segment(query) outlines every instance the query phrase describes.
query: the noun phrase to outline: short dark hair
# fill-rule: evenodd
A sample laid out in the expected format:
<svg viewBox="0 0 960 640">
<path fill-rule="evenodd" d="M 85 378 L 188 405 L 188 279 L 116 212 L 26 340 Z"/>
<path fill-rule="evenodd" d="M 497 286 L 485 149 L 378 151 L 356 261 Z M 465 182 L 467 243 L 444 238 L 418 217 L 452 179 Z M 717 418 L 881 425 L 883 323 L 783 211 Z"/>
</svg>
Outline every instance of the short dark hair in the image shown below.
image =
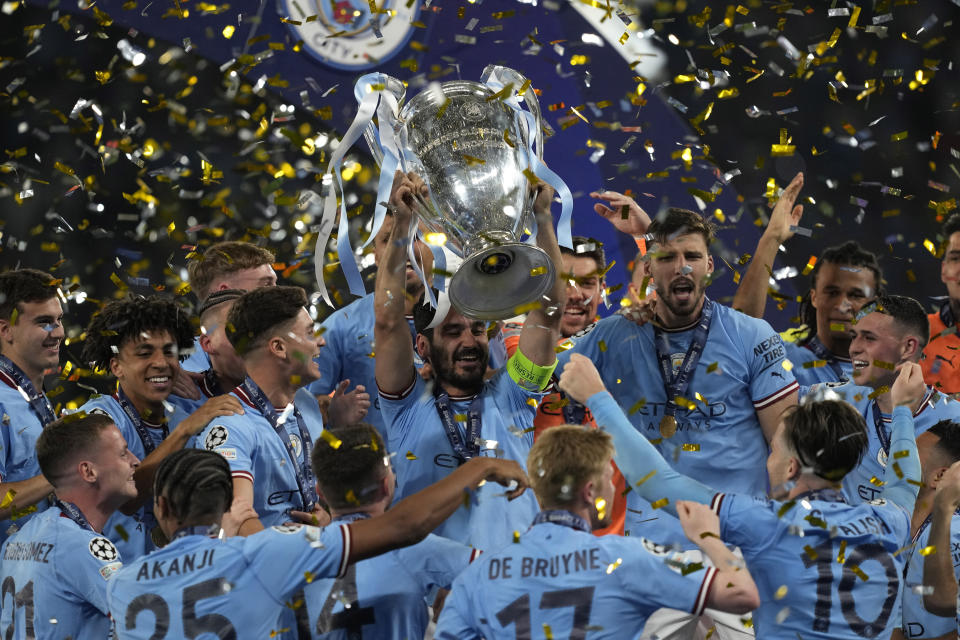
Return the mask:
<svg viewBox="0 0 960 640">
<path fill-rule="evenodd" d="M 835 482 L 839 481 L 858 465 L 867 447 L 867 433 L 865 419 L 855 407 L 842 400 L 821 400 L 792 406 L 785 411 L 782 418 L 784 424 L 786 441 L 804 466 L 810 469 L 816 476 Z"/>
<path fill-rule="evenodd" d="M 942 227 L 943 239 L 945 243 L 953 233 L 960 232 L 960 213 L 954 213 L 947 218 Z"/>
<path fill-rule="evenodd" d="M 233 500 L 233 484 L 229 465 L 220 454 L 202 449 L 187 448 L 175 452 L 163 460 L 157 469 L 154 480 L 153 491 L 155 500 L 162 496 L 166 497 L 173 516 L 181 522 L 200 522 L 208 518 L 219 519 L 229 508 Z"/>
<path fill-rule="evenodd" d="M 83 456 L 93 454 L 99 447 L 100 434 L 115 423 L 111 417 L 103 413 L 93 413 L 79 412 L 67 415 L 50 423 L 44 428 L 35 445 L 37 458 L 42 475 L 55 487 L 69 474 L 69 466 Z"/>
<path fill-rule="evenodd" d="M 329 427 L 329 431 L 336 439 L 318 439 L 313 448 L 312 465 L 320 488 L 328 504 L 335 509 L 346 509 L 359 507 L 372 503 L 381 497 L 377 490 L 386 472 L 387 451 L 381 436 L 374 427 L 365 422 L 350 425 Z"/>
<path fill-rule="evenodd" d="M 672 240 L 678 236 L 696 233 L 701 235 L 708 247 L 715 238 L 715 228 L 713 224 L 694 211 L 680 208 L 671 207 L 663 214 L 654 219 L 649 226 L 647 232 L 647 237 L 658 244 L 663 244 Z"/>
<path fill-rule="evenodd" d="M 960 461 L 960 423 L 947 419 L 939 421 L 927 431 L 939 438 L 935 446 L 951 463 Z"/>
<path fill-rule="evenodd" d="M 247 292 L 237 289 L 224 289 L 213 293 L 206 298 L 201 304 L 197 314 L 200 320 L 202 325 L 205 325 L 214 312 L 226 305 L 229 310 L 233 302 L 243 296 Z"/>
<path fill-rule="evenodd" d="M 209 288 L 213 281 L 224 275 L 273 263 L 275 257 L 269 250 L 247 242 L 237 241 L 227 241 L 213 244 L 188 265 L 189 282 L 193 291 L 197 296 L 199 300 L 204 300 L 209 294 Z"/>
<path fill-rule="evenodd" d="M 592 258 L 597 265 L 598 272 L 596 275 L 602 279 L 606 270 L 606 260 L 602 242 L 595 239 L 582 236 L 573 236 L 572 241 L 573 248 L 560 247 L 561 254 L 577 257 L 585 257 Z"/>
<path fill-rule="evenodd" d="M 878 312 L 892 317 L 896 323 L 902 330 L 918 337 L 921 343 L 921 348 L 925 346 L 929 340 L 929 323 L 925 312 L 921 304 L 916 300 L 907 296 L 891 295 L 881 295 L 872 303 L 862 308 L 858 314 L 858 318 L 872 312 Z"/>
<path fill-rule="evenodd" d="M 81 358 L 97 369 L 109 370 L 111 360 L 128 340 L 138 340 L 142 335 L 155 331 L 168 331 L 182 353 L 192 348 L 194 334 L 189 315 L 173 300 L 159 296 L 132 296 L 125 299 L 109 302 L 92 319 L 87 328 Z"/>
<path fill-rule="evenodd" d="M 234 301 L 227 318 L 226 336 L 241 357 L 259 345 L 262 339 L 277 326 L 294 320 L 309 301 L 303 288 L 294 286 L 280 286 L 276 287 L 262 287 L 246 293 Z"/>
<path fill-rule="evenodd" d="M 34 269 L 22 268 L 0 274 L 0 318 L 10 320 L 15 309 L 19 309 L 22 302 L 44 302 L 57 295 L 56 280 L 48 273 Z"/>
<path fill-rule="evenodd" d="M 865 268 L 874 274 L 877 295 L 881 295 L 883 291 L 882 278 L 882 270 L 875 254 L 865 249 L 857 241 L 848 241 L 840 245 L 836 245 L 826 248 L 819 256 L 810 274 L 810 290 L 802 299 L 800 305 L 800 314 L 802 322 L 811 328 L 810 338 L 814 335 L 816 330 L 816 310 L 812 305 L 810 291 L 816 288 L 819 272 L 822 266 L 827 263 L 842 266 Z"/>
</svg>

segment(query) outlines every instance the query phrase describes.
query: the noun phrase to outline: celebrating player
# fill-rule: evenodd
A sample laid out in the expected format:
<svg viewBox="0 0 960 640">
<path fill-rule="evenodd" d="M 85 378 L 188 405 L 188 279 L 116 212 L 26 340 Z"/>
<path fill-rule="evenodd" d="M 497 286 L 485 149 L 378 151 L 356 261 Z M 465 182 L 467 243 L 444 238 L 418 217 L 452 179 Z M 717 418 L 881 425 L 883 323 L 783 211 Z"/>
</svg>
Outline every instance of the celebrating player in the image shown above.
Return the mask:
<svg viewBox="0 0 960 640">
<path fill-rule="evenodd" d="M 943 392 L 952 394 L 960 392 L 960 361 L 956 360 L 957 353 L 960 348 L 960 339 L 957 335 L 957 318 L 960 313 L 960 214 L 953 214 L 944 222 L 942 233 L 945 245 L 941 266 L 941 280 L 947 288 L 947 300 L 943 302 L 938 312 L 928 315 L 931 339 L 924 351 L 925 358 L 921 361 L 925 380 Z"/>
<path fill-rule="evenodd" d="M 902 593 L 902 622 L 892 636 L 892 640 L 914 639 L 953 640 L 957 637 L 956 630 L 955 612 L 951 611 L 948 618 L 927 611 L 923 606 L 924 580 L 924 566 L 926 562 L 938 562 L 939 558 L 930 557 L 943 551 L 942 556 L 950 557 L 955 581 L 960 579 L 960 560 L 954 554 L 954 550 L 960 549 L 960 514 L 954 512 L 950 526 L 950 545 L 944 545 L 938 548 L 930 546 L 931 525 L 936 497 L 943 490 L 950 491 L 944 479 L 951 465 L 960 460 L 960 424 L 947 420 L 942 420 L 916 438 L 922 474 L 922 479 L 911 524 L 912 542 L 908 551 L 907 565 Z"/>
<path fill-rule="evenodd" d="M 234 499 L 230 468 L 223 457 L 203 450 L 184 450 L 168 458 L 158 471 L 154 490 L 156 518 L 171 544 L 127 566 L 110 580 L 107 597 L 118 640 L 170 640 L 195 637 L 208 633 L 224 638 L 263 639 L 281 634 L 280 614 L 292 606 L 291 597 L 313 579 L 344 578 L 350 565 L 400 547 L 416 544 L 460 506 L 464 493 L 486 481 L 504 484 L 511 499 L 523 492 L 528 482 L 522 468 L 515 461 L 486 458 L 473 459 L 439 482 L 402 501 L 381 515 L 321 528 L 299 525 L 274 526 L 252 536 L 216 539 L 223 514 Z"/>
<path fill-rule="evenodd" d="M 138 496 L 133 474 L 139 463 L 110 417 L 98 414 L 74 414 L 48 424 L 36 442 L 37 457 L 44 476 L 55 487 L 56 503 L 37 515 L 6 541 L 0 552 L 0 579 L 3 585 L 0 603 L 0 622 L 5 638 L 48 640 L 100 640 L 110 636 L 106 591 L 108 580 L 121 566 L 121 556 L 113 543 L 103 535 L 105 526 L 112 513 L 121 505 Z"/>
<path fill-rule="evenodd" d="M 59 367 L 60 347 L 64 338 L 63 313 L 53 276 L 31 269 L 21 269 L 0 274 L 0 395 L 0 411 L 4 423 L 0 428 L 0 495 L 8 497 L 0 509 L 0 542 L 6 539 L 12 527 L 22 526 L 35 511 L 44 509 L 47 505 L 44 498 L 54 490 L 41 473 L 37 462 L 34 444 L 45 426 L 55 419 L 54 409 L 43 390 L 44 374 Z"/>
<path fill-rule="evenodd" d="M 227 318 L 227 337 L 243 360 L 248 375 L 244 382 L 232 391 L 231 397 L 240 398 L 245 408 L 243 415 L 232 415 L 211 422 L 197 439 L 196 446 L 219 453 L 228 460 L 233 476 L 233 494 L 240 500 L 251 503 L 259 516 L 244 523 L 240 530 L 242 536 L 298 518 L 323 518 L 325 522 L 327 515 L 318 502 L 314 478 L 310 466 L 310 452 L 323 430 L 323 420 L 315 398 L 303 387 L 319 377 L 314 359 L 324 342 L 314 331 L 314 322 L 306 310 L 307 297 L 300 287 L 264 287 L 249 292 L 234 301 Z"/>
<path fill-rule="evenodd" d="M 684 503 L 679 507 L 686 532 L 718 568 L 682 567 L 682 574 L 666 564 L 669 558 L 649 552 L 646 540 L 615 536 L 591 537 L 590 530 L 607 525 L 614 493 L 611 438 L 606 432 L 569 425 L 551 428 L 543 433 L 532 447 L 527 462 L 532 486 L 543 509 L 517 543 L 482 557 L 457 579 L 438 622 L 436 637 L 441 640 L 529 638 L 533 629 L 542 629 L 547 637 L 570 638 L 636 638 L 649 614 L 660 607 L 680 608 L 698 616 L 706 605 L 737 613 L 746 613 L 760 604 L 755 583 L 720 537 L 716 516 Z"/>
<path fill-rule="evenodd" d="M 413 194 L 426 189 L 417 176 L 397 172 L 391 195 L 395 225 L 377 277 L 375 300 L 376 378 L 391 451 L 397 451 L 398 496 L 406 496 L 439 479 L 470 458 L 483 455 L 525 458 L 533 439 L 532 424 L 537 399 L 549 380 L 556 362 L 554 351 L 566 284 L 558 277 L 542 306 L 529 313 L 515 354 L 491 379 L 484 381 L 488 358 L 488 343 L 485 322 L 469 319 L 447 305 L 442 294 L 438 310 L 423 302 L 414 309 L 417 351 L 432 368 L 436 379 L 431 392 L 414 367 L 414 352 L 404 311 L 406 257 L 403 246 L 411 223 Z M 532 495 L 506 505 L 494 487 L 483 486 L 476 496 L 439 529 L 438 534 L 486 551 L 510 542 L 514 531 L 526 525 L 537 511 Z M 534 206 L 538 228 L 537 242 L 558 266 L 561 262 L 549 207 L 554 191 L 541 184 Z"/>
<path fill-rule="evenodd" d="M 212 293 L 226 289 L 237 289 L 246 291 L 265 286 L 273 286 L 277 284 L 277 277 L 272 266 L 274 255 L 268 250 L 246 242 L 238 241 L 228 241 L 213 244 L 188 265 L 189 281 L 193 292 L 202 304 Z M 197 337 L 194 342 L 192 353 L 182 364 L 184 371 L 202 373 L 210 368 L 210 360 Z"/>
<path fill-rule="evenodd" d="M 791 332 L 794 339 L 785 343 L 787 357 L 793 365 L 792 371 L 801 385 L 849 380 L 852 373 L 849 351 L 852 324 L 861 307 L 882 292 L 882 274 L 875 255 L 863 249 L 857 242 L 850 241 L 841 245 L 827 248 L 814 260 L 810 289 L 801 307 L 801 316 L 806 328 L 805 332 Z M 740 283 L 732 305 L 752 317 L 763 317 L 771 269 L 780 246 L 792 237 L 802 215 L 803 205 L 794 205 L 803 183 L 803 174 L 797 174 L 778 199 L 749 266 Z"/>
<path fill-rule="evenodd" d="M 618 464 L 633 488 L 670 511 L 683 499 L 710 505 L 720 518 L 720 532 L 725 542 L 738 546 L 757 582 L 761 603 L 752 618 L 757 637 L 766 640 L 813 638 L 837 640 L 867 637 L 888 637 L 899 621 L 895 615 L 905 558 L 901 548 L 907 545 L 920 471 L 909 407 L 923 397 L 925 390 L 919 364 L 905 363 L 890 392 L 895 406 L 891 439 L 891 462 L 883 477 L 882 501 L 849 505 L 839 490 L 841 478 L 856 466 L 866 447 L 866 425 L 861 415 L 849 404 L 835 400 L 809 402 L 787 410 L 781 418 L 766 462 L 773 499 L 734 493 L 722 493 L 676 471 L 631 424 L 604 386 L 602 379 L 589 359 L 576 355 L 564 369 L 559 384 L 573 397 L 587 404 L 601 426 L 613 434 Z"/>
<path fill-rule="evenodd" d="M 923 563 L 923 606 L 929 613 L 946 618 L 954 616 L 957 621 L 957 632 L 960 632 L 960 611 L 958 607 L 958 587 L 952 543 L 953 536 L 952 531 L 955 516 L 960 508 L 960 462 L 956 462 L 940 479 L 930 518 L 928 545 L 929 552 Z"/>
<path fill-rule="evenodd" d="M 342 577 L 313 580 L 304 590 L 305 606 L 302 611 L 311 637 L 327 640 L 349 636 L 389 639 L 423 638 L 428 621 L 428 612 L 424 599 L 438 589 L 449 589 L 454 579 L 479 552 L 460 543 L 431 534 L 419 543 L 350 565 Z M 334 426 L 330 430 L 335 439 L 318 441 L 313 450 L 313 463 L 321 496 L 330 507 L 333 518 L 331 526 L 381 516 L 391 504 L 395 488 L 395 478 L 383 440 L 372 425 L 362 423 L 345 427 Z"/>
<path fill-rule="evenodd" d="M 227 337 L 226 332 L 227 317 L 234 301 L 243 295 L 245 291 L 238 289 L 221 289 L 210 294 L 202 303 L 198 314 L 202 323 L 203 331 L 199 339 L 200 346 L 210 360 L 210 368 L 202 372 L 202 379 L 199 385 L 204 396 L 208 398 L 228 393 L 242 383 L 246 377 L 245 366 Z"/>
<path fill-rule="evenodd" d="M 872 304 L 865 307 L 854 325 L 850 353 L 854 365 L 853 382 L 811 387 L 814 392 L 822 388 L 828 388 L 856 407 L 864 417 L 868 426 L 868 445 L 863 460 L 843 479 L 843 490 L 850 502 L 875 500 L 883 490 L 876 480 L 882 477 L 889 460 L 891 423 L 894 404 L 889 390 L 897 376 L 896 370 L 902 363 L 918 361 L 928 337 L 925 314 L 919 303 L 905 296 L 882 295 Z M 928 387 L 922 399 L 913 407 L 915 432 L 918 436 L 939 421 L 945 419 L 960 421 L 960 404 Z"/>
<path fill-rule="evenodd" d="M 376 394 L 374 326 L 374 293 L 370 293 L 332 313 L 322 324 L 326 345 L 317 360 L 321 378 L 310 385 L 310 390 L 319 396 L 347 390 L 341 383 L 347 380 L 352 388 L 346 395 L 357 393 L 367 397 L 344 403 L 332 400 L 328 412 L 329 421 L 339 424 L 350 424 L 362 419 L 375 426 L 386 441 L 387 434 L 378 396 L 373 399 L 374 409 L 362 416 L 348 409 L 358 404 L 369 406 L 371 393 Z M 413 340 L 416 332 L 413 324 L 413 307 L 423 294 L 424 285 L 412 262 L 407 261 L 404 272 L 405 294 L 402 299 L 409 334 Z M 389 211 L 374 241 L 374 264 L 378 267 L 382 266 L 394 227 L 394 215 Z M 430 280 L 432 276 L 433 254 L 427 245 L 417 240 L 413 245 L 417 268 Z M 422 367 L 422 361 L 417 355 L 415 364 Z M 403 249 L 407 246 L 404 240 Z"/>
<path fill-rule="evenodd" d="M 147 507 L 154 473 L 158 464 L 169 454 L 189 445 L 194 437 L 214 417 L 243 412 L 242 406 L 234 397 L 222 396 L 211 399 L 198 408 L 192 403 L 172 402 L 173 382 L 179 371 L 178 352 L 191 346 L 192 334 L 188 317 L 177 304 L 169 299 L 156 296 L 148 298 L 130 298 L 109 303 L 91 320 L 81 356 L 97 370 L 108 371 L 118 380 L 115 394 L 93 397 L 80 408 L 87 413 L 101 412 L 109 415 L 120 430 L 134 455 L 142 461 L 135 475 L 140 494 L 137 500 L 123 506 L 111 519 L 105 531 L 129 562 L 155 547 L 152 531 L 156 524 Z"/>
</svg>

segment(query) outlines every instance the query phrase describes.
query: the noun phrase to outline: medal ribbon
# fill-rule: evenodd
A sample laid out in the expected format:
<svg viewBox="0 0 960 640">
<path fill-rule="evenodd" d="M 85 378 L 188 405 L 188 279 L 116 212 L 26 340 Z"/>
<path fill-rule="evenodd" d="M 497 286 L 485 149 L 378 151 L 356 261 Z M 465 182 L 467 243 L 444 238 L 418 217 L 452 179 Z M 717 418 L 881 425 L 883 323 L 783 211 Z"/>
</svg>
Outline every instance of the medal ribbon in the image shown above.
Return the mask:
<svg viewBox="0 0 960 640">
<path fill-rule="evenodd" d="M 315 479 L 309 463 L 312 449 L 312 439 L 306 428 L 299 410 L 294 405 L 293 410 L 301 440 L 304 463 L 301 463 L 297 456 L 290 438 L 279 418 L 275 409 L 267 397 L 251 378 L 247 377 L 244 383 L 237 387 L 254 407 L 259 410 L 270 423 L 277 435 L 281 439 L 292 463 L 303 505 L 303 510 L 308 513 L 313 511 L 318 501 Z"/>
<path fill-rule="evenodd" d="M 170 543 L 180 538 L 194 535 L 198 535 L 210 538 L 216 538 L 219 534 L 221 529 L 219 525 L 214 524 L 208 525 L 190 526 L 179 529 L 173 535 L 170 541 Z"/>
<path fill-rule="evenodd" d="M 76 505 L 70 502 L 58 499 L 54 502 L 60 509 L 62 513 L 79 525 L 81 528 L 98 533 L 94 530 L 80 510 Z"/>
<path fill-rule="evenodd" d="M 694 331 L 684 358 L 676 374 L 673 373 L 669 343 L 666 332 L 654 325 L 655 343 L 661 373 L 667 396 L 666 406 L 664 410 L 665 416 L 674 417 L 678 409 L 674 399 L 685 396 L 706 343 L 714 310 L 713 302 L 705 297 L 700 320 Z"/>
<path fill-rule="evenodd" d="M 804 346 L 815 354 L 818 359 L 826 361 L 828 365 L 837 377 L 838 381 L 847 380 L 846 376 L 841 367 L 834 354 L 827 349 L 825 345 L 821 342 L 817 336 L 813 336 Z"/>
<path fill-rule="evenodd" d="M 479 441 L 481 430 L 481 418 L 479 408 L 480 399 L 479 395 L 473 400 L 468 409 L 467 413 L 466 442 L 460 434 L 450 404 L 450 398 L 446 391 L 440 390 L 435 397 L 435 405 L 442 422 L 448 440 L 455 454 L 460 460 L 462 464 L 471 458 L 479 455 L 480 449 Z"/>
<path fill-rule="evenodd" d="M 586 407 L 570 398 L 565 394 L 561 392 L 561 398 L 567 399 L 567 403 L 563 405 L 562 410 L 564 418 L 566 424 L 572 424 L 577 425 L 584 424 L 586 417 Z"/>
<path fill-rule="evenodd" d="M 546 522 L 568 527 L 588 533 L 592 533 L 592 529 L 586 520 L 575 514 L 565 510 L 543 510 L 537 514 L 531 526 Z"/>
<path fill-rule="evenodd" d="M 24 396 L 33 412 L 44 427 L 55 420 L 56 416 L 52 405 L 45 394 L 35 388 L 33 384 L 23 371 L 7 357 L 0 355 L 0 373 L 5 374 L 19 391 Z"/>
<path fill-rule="evenodd" d="M 154 451 L 156 447 L 139 413 L 124 392 L 120 386 L 114 396 L 127 416 L 131 421 L 143 445 L 146 456 Z M 165 423 L 161 427 L 164 440 L 168 435 L 168 429 Z"/>
</svg>

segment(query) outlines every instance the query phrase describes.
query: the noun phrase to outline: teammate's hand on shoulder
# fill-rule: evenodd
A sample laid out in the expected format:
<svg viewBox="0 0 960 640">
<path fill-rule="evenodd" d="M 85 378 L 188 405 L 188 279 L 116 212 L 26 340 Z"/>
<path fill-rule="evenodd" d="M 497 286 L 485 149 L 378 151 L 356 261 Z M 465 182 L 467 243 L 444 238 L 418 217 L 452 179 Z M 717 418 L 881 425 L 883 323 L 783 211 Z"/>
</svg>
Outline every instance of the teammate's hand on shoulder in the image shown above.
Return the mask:
<svg viewBox="0 0 960 640">
<path fill-rule="evenodd" d="M 194 400 L 201 400 L 202 394 L 198 385 L 203 379 L 203 375 L 198 373 L 189 372 L 179 367 L 174 377 L 172 394 L 184 398 Z"/>
<path fill-rule="evenodd" d="M 353 390 L 348 393 L 343 393 L 351 382 L 347 378 L 339 383 L 329 404 L 328 413 L 331 424 L 340 426 L 353 424 L 360 421 L 367 415 L 370 405 L 370 396 L 363 385 L 359 385 Z"/>
<path fill-rule="evenodd" d="M 230 508 L 223 516 L 221 523 L 221 528 L 224 537 L 233 537 L 237 535 L 241 526 L 245 521 L 260 517 L 253 507 L 251 500 L 240 498 L 234 500 Z"/>
<path fill-rule="evenodd" d="M 605 202 L 599 202 L 594 206 L 595 212 L 608 220 L 617 230 L 635 237 L 645 234 L 651 222 L 649 215 L 630 197 L 614 191 L 590 192 L 591 197 Z"/>
<path fill-rule="evenodd" d="M 764 233 L 766 237 L 773 239 L 779 246 L 794 236 L 794 230 L 799 223 L 803 212 L 803 206 L 794 204 L 804 183 L 804 177 L 802 173 L 798 173 L 783 191 L 774 207 Z"/>
<path fill-rule="evenodd" d="M 655 295 L 648 295 L 641 298 L 638 291 L 632 282 L 628 287 L 627 295 L 621 302 L 621 308 L 618 313 L 641 327 L 654 319 L 656 311 L 656 305 L 657 299 Z"/>
<path fill-rule="evenodd" d="M 478 456 L 469 460 L 466 464 L 485 465 L 486 471 L 484 480 L 495 482 L 507 488 L 506 494 L 509 500 L 513 500 L 521 495 L 529 485 L 529 479 L 520 464 L 513 460 Z"/>
<path fill-rule="evenodd" d="M 585 404 L 588 398 L 595 394 L 606 390 L 603 382 L 593 362 L 582 354 L 573 353 L 570 358 L 569 362 L 565 365 L 559 379 L 559 386 L 561 390 L 581 404 Z"/>
<path fill-rule="evenodd" d="M 291 510 L 290 514 L 295 523 L 303 524 L 320 527 L 324 527 L 328 525 L 332 519 L 329 513 L 318 504 L 312 512 L 307 512 L 295 510 Z"/>
<path fill-rule="evenodd" d="M 178 425 L 177 429 L 184 429 L 190 435 L 194 435 L 202 431 L 214 418 L 245 413 L 242 404 L 235 396 L 224 394 L 209 399 L 200 407 L 186 418 Z"/>
<path fill-rule="evenodd" d="M 926 391 L 926 386 L 923 379 L 922 370 L 918 363 L 906 362 L 899 367 L 899 373 L 890 390 L 891 398 L 895 406 L 908 406 L 916 410 Z"/>
<path fill-rule="evenodd" d="M 720 526 L 718 516 L 708 506 L 694 502 L 680 500 L 676 506 L 678 515 L 685 534 L 689 540 L 700 546 L 706 538 L 713 537 L 720 539 Z"/>
</svg>

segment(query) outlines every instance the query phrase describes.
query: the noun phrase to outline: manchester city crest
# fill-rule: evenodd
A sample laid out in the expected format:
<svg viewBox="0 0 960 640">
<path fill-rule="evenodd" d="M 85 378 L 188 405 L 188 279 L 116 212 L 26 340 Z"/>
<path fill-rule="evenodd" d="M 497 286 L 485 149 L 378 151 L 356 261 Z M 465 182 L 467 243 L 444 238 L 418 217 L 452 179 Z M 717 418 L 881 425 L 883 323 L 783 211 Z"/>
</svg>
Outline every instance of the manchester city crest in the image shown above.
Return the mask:
<svg viewBox="0 0 960 640">
<path fill-rule="evenodd" d="M 397 54 L 407 43 L 414 29 L 413 25 L 419 14 L 420 0 L 409 3 L 405 0 L 328 0 L 279 0 L 279 13 L 297 38 L 303 41 L 304 50 L 321 63 L 337 69 L 355 71 L 373 68 Z"/>
<path fill-rule="evenodd" d="M 289 438 L 295 454 L 299 458 L 302 454 L 302 442 L 299 436 L 294 434 L 290 434 Z"/>
</svg>

